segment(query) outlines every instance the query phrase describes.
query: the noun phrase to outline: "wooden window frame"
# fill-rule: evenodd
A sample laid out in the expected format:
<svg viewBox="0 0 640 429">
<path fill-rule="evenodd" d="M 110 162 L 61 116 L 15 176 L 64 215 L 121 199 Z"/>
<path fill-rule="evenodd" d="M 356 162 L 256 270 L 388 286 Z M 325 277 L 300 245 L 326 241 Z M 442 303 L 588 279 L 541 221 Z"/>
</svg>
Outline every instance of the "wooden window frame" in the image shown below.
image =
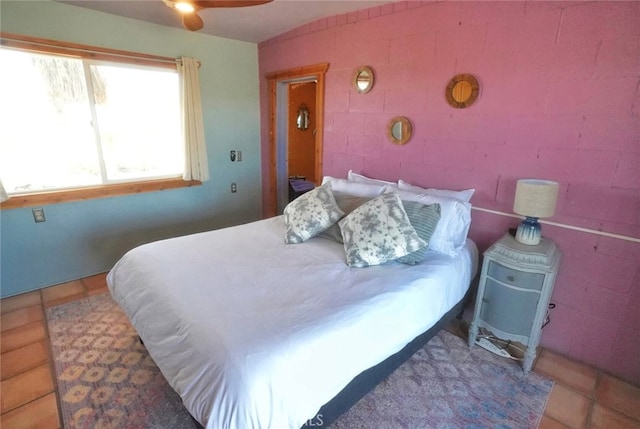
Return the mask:
<svg viewBox="0 0 640 429">
<path fill-rule="evenodd" d="M 51 204 L 141 193 L 196 186 L 201 185 L 200 181 L 186 181 L 179 177 L 172 178 L 143 180 L 120 183 L 30 193 L 16 194 L 11 194 L 8 200 L 0 203 L 0 209 L 8 209 Z M 89 59 L 138 65 L 143 65 L 176 69 L 176 59 L 172 58 L 119 50 L 110 49 L 14 34 L 0 31 L 0 45 L 4 47 L 15 48 L 37 52 L 70 56 Z"/>
<path fill-rule="evenodd" d="M 10 198 L 0 204 L 0 209 L 9 209 L 34 206 L 56 204 L 60 203 L 126 195 L 141 193 L 196 186 L 201 185 L 201 181 L 186 181 L 180 178 L 164 179 L 133 182 L 60 190 L 28 194 L 12 194 Z"/>
</svg>

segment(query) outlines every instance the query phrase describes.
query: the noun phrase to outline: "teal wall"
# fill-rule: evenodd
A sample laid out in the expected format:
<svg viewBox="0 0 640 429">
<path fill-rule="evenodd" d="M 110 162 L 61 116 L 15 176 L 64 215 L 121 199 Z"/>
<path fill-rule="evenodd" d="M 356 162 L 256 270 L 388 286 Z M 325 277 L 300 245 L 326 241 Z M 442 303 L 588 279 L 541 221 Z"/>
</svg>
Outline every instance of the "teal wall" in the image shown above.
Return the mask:
<svg viewBox="0 0 640 429">
<path fill-rule="evenodd" d="M 5 297 L 107 271 L 126 251 L 140 244 L 164 238 L 223 227 L 258 219 L 261 214 L 261 182 L 259 142 L 259 106 L 257 45 L 165 27 L 49 1 L 4 1 L 0 2 L 0 29 L 5 32 L 171 57 L 192 56 L 201 61 L 200 78 L 206 138 L 211 179 L 202 186 L 44 206 L 46 222 L 35 224 L 30 208 L 0 210 L 0 296 Z M 229 156 L 230 149 L 243 150 L 242 162 L 230 163 Z M 237 182 L 238 193 L 230 194 L 230 182 Z"/>
</svg>

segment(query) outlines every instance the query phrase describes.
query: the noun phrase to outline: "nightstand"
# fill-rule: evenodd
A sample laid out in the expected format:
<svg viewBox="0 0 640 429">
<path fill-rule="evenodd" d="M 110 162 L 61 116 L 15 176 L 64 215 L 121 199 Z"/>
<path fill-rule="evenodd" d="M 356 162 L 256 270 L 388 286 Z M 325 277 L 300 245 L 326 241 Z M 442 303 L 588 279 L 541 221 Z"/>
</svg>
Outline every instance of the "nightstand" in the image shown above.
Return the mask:
<svg viewBox="0 0 640 429">
<path fill-rule="evenodd" d="M 524 371 L 528 372 L 531 368 L 536 355 L 546 315 L 561 257 L 561 253 L 553 242 L 543 238 L 538 245 L 527 245 L 517 242 L 513 236 L 506 234 L 484 252 L 484 256 L 473 318 L 469 333 L 469 347 L 475 345 L 479 329 L 484 328 L 500 339 L 520 342 L 526 346 L 523 364 Z"/>
</svg>

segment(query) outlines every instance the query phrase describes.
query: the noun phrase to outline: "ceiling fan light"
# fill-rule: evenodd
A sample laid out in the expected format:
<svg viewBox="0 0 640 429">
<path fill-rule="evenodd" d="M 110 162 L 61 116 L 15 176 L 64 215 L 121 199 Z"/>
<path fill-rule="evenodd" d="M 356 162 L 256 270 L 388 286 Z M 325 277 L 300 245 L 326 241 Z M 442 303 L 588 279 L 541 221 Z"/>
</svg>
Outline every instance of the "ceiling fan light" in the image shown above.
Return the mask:
<svg viewBox="0 0 640 429">
<path fill-rule="evenodd" d="M 192 13 L 196 10 L 195 9 L 193 5 L 187 2 L 181 1 L 174 3 L 174 5 L 175 9 L 183 13 Z"/>
</svg>

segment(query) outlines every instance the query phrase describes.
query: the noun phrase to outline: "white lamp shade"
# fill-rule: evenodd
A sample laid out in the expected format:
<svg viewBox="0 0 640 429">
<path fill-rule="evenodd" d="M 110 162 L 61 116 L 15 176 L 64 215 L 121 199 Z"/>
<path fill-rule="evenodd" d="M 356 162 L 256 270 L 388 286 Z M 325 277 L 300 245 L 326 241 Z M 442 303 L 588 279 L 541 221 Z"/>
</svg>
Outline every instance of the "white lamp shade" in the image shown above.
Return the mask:
<svg viewBox="0 0 640 429">
<path fill-rule="evenodd" d="M 522 179 L 517 182 L 513 211 L 518 214 L 529 217 L 544 218 L 554 216 L 559 186 L 557 182 L 547 180 L 529 179 Z"/>
</svg>

